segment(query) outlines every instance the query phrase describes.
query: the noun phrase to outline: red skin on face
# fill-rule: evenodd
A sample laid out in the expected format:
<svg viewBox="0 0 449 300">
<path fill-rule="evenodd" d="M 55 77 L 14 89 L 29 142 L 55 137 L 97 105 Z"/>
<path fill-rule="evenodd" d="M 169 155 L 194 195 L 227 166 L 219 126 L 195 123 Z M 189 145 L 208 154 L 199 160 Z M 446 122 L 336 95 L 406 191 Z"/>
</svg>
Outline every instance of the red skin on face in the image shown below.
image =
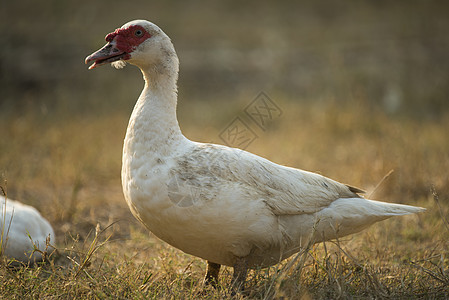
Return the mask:
<svg viewBox="0 0 449 300">
<path fill-rule="evenodd" d="M 122 51 L 127 53 L 131 53 L 135 48 L 147 39 L 152 36 L 141 26 L 137 25 L 132 25 L 125 29 L 119 28 L 113 32 L 108 34 L 105 38 L 107 42 L 112 42 L 115 38 L 116 44 L 116 48 Z"/>
</svg>

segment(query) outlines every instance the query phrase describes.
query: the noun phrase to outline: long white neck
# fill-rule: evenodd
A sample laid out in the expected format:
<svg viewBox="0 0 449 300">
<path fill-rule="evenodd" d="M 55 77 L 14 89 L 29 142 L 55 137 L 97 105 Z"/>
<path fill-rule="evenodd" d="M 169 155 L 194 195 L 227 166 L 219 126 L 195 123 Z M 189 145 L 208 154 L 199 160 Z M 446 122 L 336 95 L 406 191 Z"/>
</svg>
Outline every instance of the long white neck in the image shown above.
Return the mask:
<svg viewBox="0 0 449 300">
<path fill-rule="evenodd" d="M 177 95 L 177 87 L 176 85 L 178 74 L 179 63 L 175 53 L 159 64 L 141 68 L 145 81 L 145 86 L 135 106 L 130 119 L 125 139 L 124 154 L 151 155 L 152 153 L 156 155 L 169 155 L 170 149 L 173 149 L 173 143 L 178 143 L 185 139 L 180 130 L 176 115 Z"/>
</svg>

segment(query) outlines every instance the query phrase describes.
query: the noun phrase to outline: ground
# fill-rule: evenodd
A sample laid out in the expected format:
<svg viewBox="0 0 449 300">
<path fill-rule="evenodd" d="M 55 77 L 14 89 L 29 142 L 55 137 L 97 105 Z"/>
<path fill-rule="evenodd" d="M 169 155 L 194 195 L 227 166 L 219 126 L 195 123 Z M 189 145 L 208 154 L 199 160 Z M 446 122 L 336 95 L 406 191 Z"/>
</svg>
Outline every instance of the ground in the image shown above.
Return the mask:
<svg viewBox="0 0 449 300">
<path fill-rule="evenodd" d="M 121 148 L 131 108 L 142 87 L 142 77 L 134 67 L 118 71 L 107 66 L 89 72 L 83 64 L 84 57 L 102 46 L 104 35 L 129 20 L 141 16 L 157 22 L 172 38 L 181 60 L 178 119 L 187 138 L 236 146 L 229 136 L 230 123 L 247 129 L 251 142 L 239 144 L 245 149 L 278 163 L 319 173 L 366 190 L 368 195 L 379 200 L 427 207 L 427 213 L 390 219 L 376 224 L 363 232 L 337 241 L 312 246 L 297 256 L 269 269 L 250 271 L 246 294 L 249 298 L 447 298 L 449 296 L 449 127 L 447 56 L 449 50 L 447 8 L 428 2 L 339 5 L 328 2 L 327 4 L 293 4 L 271 7 L 268 4 L 212 4 L 210 7 L 187 1 L 189 4 L 151 5 L 141 3 L 135 7 L 123 6 L 106 15 L 97 7 L 69 1 L 66 5 L 41 6 L 42 14 L 32 14 L 16 3 L 5 4 L 1 29 L 4 44 L 0 50 L 2 98 L 0 103 L 0 186 L 8 196 L 36 207 L 55 226 L 57 250 L 48 254 L 48 262 L 36 266 L 11 267 L 3 256 L 0 263 L 0 295 L 5 298 L 228 298 L 231 269 L 224 268 L 218 290 L 202 289 L 206 262 L 175 249 L 148 233 L 132 216 L 122 196 L 120 183 Z M 248 114 L 263 91 L 277 114 L 271 115 L 263 126 Z M 140 6 L 145 5 L 148 15 L 142 16 Z"/>
</svg>

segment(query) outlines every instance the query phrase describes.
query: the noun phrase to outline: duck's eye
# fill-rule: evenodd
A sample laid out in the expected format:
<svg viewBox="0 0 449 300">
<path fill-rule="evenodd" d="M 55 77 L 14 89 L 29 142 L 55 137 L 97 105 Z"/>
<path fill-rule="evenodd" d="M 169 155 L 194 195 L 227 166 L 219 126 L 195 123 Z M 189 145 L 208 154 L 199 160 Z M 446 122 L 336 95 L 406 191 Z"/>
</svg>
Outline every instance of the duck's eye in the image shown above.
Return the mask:
<svg viewBox="0 0 449 300">
<path fill-rule="evenodd" d="M 138 37 L 142 37 L 143 35 L 143 31 L 139 29 L 137 29 L 134 33 L 135 36 Z"/>
</svg>

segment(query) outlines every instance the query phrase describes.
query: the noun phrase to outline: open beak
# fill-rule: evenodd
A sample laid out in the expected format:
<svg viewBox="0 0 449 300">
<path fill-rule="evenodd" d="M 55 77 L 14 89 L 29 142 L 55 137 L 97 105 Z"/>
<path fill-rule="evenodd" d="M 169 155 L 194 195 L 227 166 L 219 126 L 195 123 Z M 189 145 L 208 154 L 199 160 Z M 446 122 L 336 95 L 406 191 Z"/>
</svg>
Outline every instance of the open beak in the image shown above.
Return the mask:
<svg viewBox="0 0 449 300">
<path fill-rule="evenodd" d="M 125 60 L 130 58 L 129 54 L 117 48 L 114 41 L 108 43 L 100 49 L 87 57 L 85 60 L 85 64 L 90 64 L 88 63 L 95 62 L 89 66 L 89 70 L 105 64 L 114 62 L 115 61 L 123 59 Z"/>
</svg>

